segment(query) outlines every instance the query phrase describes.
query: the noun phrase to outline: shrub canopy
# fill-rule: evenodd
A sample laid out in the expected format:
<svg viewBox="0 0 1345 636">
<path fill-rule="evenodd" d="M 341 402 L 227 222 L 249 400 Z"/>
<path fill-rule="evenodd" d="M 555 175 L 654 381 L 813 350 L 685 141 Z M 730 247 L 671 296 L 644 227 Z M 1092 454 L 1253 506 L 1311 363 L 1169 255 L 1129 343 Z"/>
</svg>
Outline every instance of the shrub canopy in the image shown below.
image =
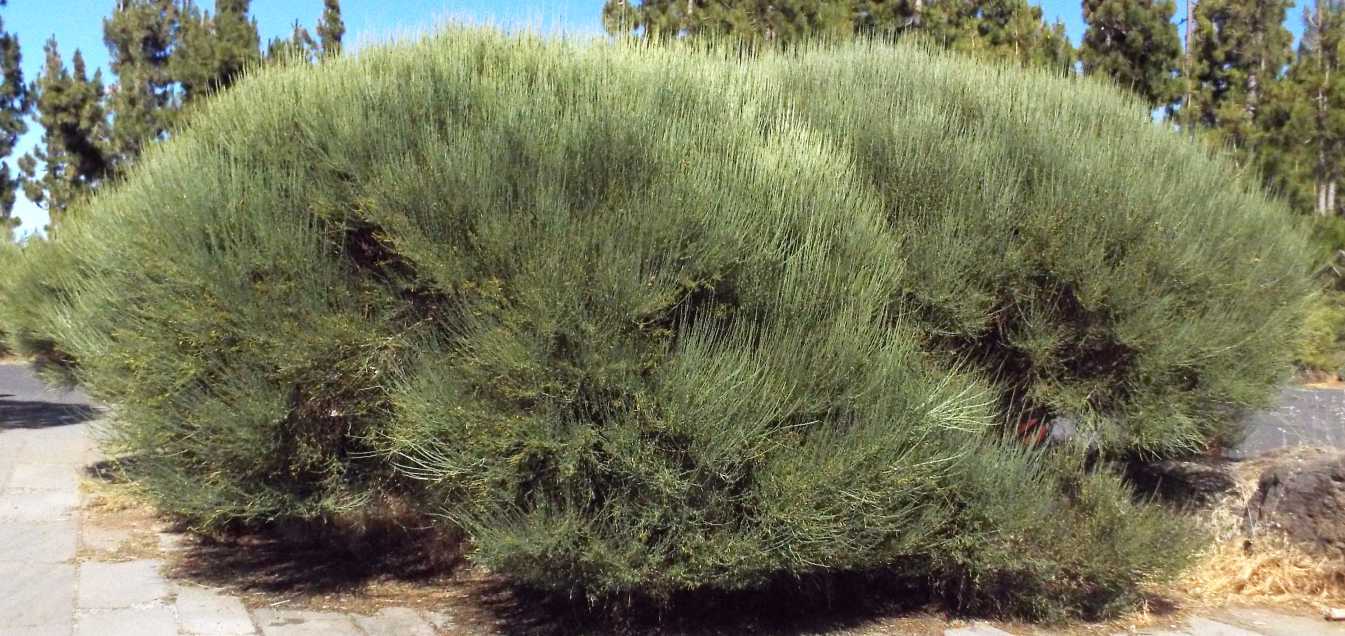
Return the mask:
<svg viewBox="0 0 1345 636">
<path fill-rule="evenodd" d="M 1183 526 L 1156 509 L 1134 504 L 1115 477 L 999 439 L 997 423 L 1069 416 L 1111 453 L 1174 454 L 1230 439 L 1229 415 L 1263 402 L 1286 367 L 1307 286 L 1304 246 L 1278 206 L 1247 187 L 1226 163 L 1149 122 L 1142 108 L 1100 85 L 964 61 L 913 48 L 860 43 L 739 58 L 729 50 L 565 42 L 456 30 L 426 40 L 249 78 L 204 106 L 193 121 L 63 227 L 49 258 L 30 259 L 49 289 L 14 293 L 14 302 L 44 308 L 29 326 L 75 356 L 87 387 L 117 407 L 111 438 L 161 505 L 202 525 L 336 517 L 397 496 L 468 531 L 479 561 L 533 585 L 603 596 L 754 587 L 783 576 L 884 568 L 939 581 L 965 603 L 1034 612 L 1104 612 L 1132 595 L 1139 580 L 1173 569 L 1190 549 Z"/>
</svg>

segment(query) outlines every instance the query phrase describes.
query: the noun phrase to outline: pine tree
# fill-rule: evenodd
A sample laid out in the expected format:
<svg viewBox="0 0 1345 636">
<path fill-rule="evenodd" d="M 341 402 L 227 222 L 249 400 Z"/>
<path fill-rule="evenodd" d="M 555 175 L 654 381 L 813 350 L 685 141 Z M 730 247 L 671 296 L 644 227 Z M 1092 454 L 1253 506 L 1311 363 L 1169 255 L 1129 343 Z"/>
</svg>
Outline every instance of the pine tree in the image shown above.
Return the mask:
<svg viewBox="0 0 1345 636">
<path fill-rule="evenodd" d="M 293 25 L 291 37 L 286 39 L 274 38 L 268 42 L 265 58 L 268 62 L 292 59 L 299 59 L 309 63 L 315 62 L 320 53 L 319 45 L 315 42 L 308 30 L 302 26 L 296 21 Z"/>
<path fill-rule="evenodd" d="M 1083 0 L 1083 16 L 1088 25 L 1080 47 L 1080 56 L 1085 74 L 1106 76 L 1117 84 L 1138 94 L 1153 108 L 1174 109 L 1182 89 L 1178 79 L 1182 52 L 1177 27 L 1172 21 L 1176 6 L 1169 0 Z"/>
<path fill-rule="evenodd" d="M 1067 72 L 1073 63 L 1074 53 L 1061 22 L 1050 26 L 1044 22 L 1041 8 L 1030 4 L 1025 0 L 983 0 L 968 2 L 974 9 L 972 15 L 976 25 L 976 35 L 967 48 L 974 53 L 985 53 L 994 58 L 1012 60 L 1028 66 L 1042 66 Z"/>
<path fill-rule="evenodd" d="M 345 32 L 345 28 L 341 14 L 340 0 L 324 0 L 324 10 L 316 30 L 320 40 L 322 55 L 339 55 L 342 48 L 342 39 Z"/>
<path fill-rule="evenodd" d="M 892 36 L 917 30 L 923 26 L 928 6 L 932 0 L 853 0 L 853 20 L 856 32 L 866 34 Z"/>
<path fill-rule="evenodd" d="M 1301 60 L 1296 60 L 1283 81 L 1277 82 L 1267 91 L 1257 115 L 1258 144 L 1255 161 L 1263 176 L 1266 187 L 1291 205 L 1297 212 L 1310 213 L 1314 206 L 1312 184 L 1314 162 L 1309 146 L 1314 134 L 1314 104 L 1302 80 L 1305 75 Z"/>
<path fill-rule="evenodd" d="M 287 38 L 273 38 L 268 42 L 265 57 L 268 61 L 284 59 L 299 59 L 312 63 L 324 56 L 340 55 L 345 28 L 342 20 L 339 0 L 324 0 L 324 10 L 316 27 L 318 38 L 316 42 L 310 32 L 297 21 L 293 25 L 291 36 Z"/>
<path fill-rule="evenodd" d="M 921 0 L 904 3 L 887 3 L 880 0 L 865 1 L 865 15 L 870 16 L 882 13 L 900 34 L 919 34 L 929 40 L 952 50 L 982 58 L 1014 61 L 1027 66 L 1043 66 L 1069 72 L 1075 59 L 1062 23 L 1049 25 L 1044 22 L 1041 9 L 1022 0 Z M 880 32 L 894 30 L 890 28 L 874 28 L 865 26 Z"/>
<path fill-rule="evenodd" d="M 1336 214 L 1340 209 L 1336 195 L 1337 186 L 1345 173 L 1345 79 L 1340 71 L 1345 57 L 1345 3 L 1340 0 L 1318 0 L 1304 10 L 1305 33 L 1299 51 L 1284 80 L 1278 83 L 1267 96 L 1258 120 L 1264 136 L 1258 150 L 1258 163 L 1270 186 L 1302 211 L 1324 216 Z"/>
<path fill-rule="evenodd" d="M 184 101 L 193 99 L 209 92 L 211 81 L 214 77 L 216 55 L 214 38 L 208 15 L 192 2 L 184 2 L 180 10 L 179 24 L 176 49 L 170 63 L 171 75 L 181 88 Z"/>
<path fill-rule="evenodd" d="M 113 162 L 109 154 L 108 126 L 103 104 L 103 85 L 100 71 L 89 77 L 82 54 L 76 49 L 69 71 L 63 62 L 56 40 L 52 37 L 45 45 L 45 64 L 42 74 L 30 88 L 39 121 L 44 130 L 40 147 L 20 160 L 26 197 L 48 209 L 53 227 L 57 226 L 72 205 L 89 195 L 113 170 Z M 43 164 L 39 175 L 39 161 Z"/>
<path fill-rule="evenodd" d="M 215 14 L 204 13 L 193 4 L 186 4 L 181 12 L 178 48 L 172 57 L 172 75 L 181 85 L 184 102 L 189 102 L 200 97 L 229 87 L 248 66 L 258 63 L 261 59 L 259 34 L 256 23 L 249 16 L 250 0 L 217 0 Z"/>
<path fill-rule="evenodd" d="M 603 11 L 604 23 L 609 32 L 616 34 L 637 32 L 648 38 L 659 39 L 707 34 L 731 35 L 749 40 L 781 43 L 809 36 L 843 37 L 853 32 L 853 9 L 848 2 L 840 1 L 799 0 L 767 3 L 750 0 L 646 0 L 634 5 L 627 0 L 608 0 Z"/>
<path fill-rule="evenodd" d="M 1254 141 L 1253 123 L 1266 90 L 1292 58 L 1292 35 L 1284 25 L 1286 12 L 1293 0 L 1203 0 L 1196 5 L 1192 39 L 1191 81 L 1193 85 L 1189 103 L 1183 105 L 1180 120 L 1184 126 L 1201 127 L 1215 130 L 1215 139 L 1246 151 Z"/>
<path fill-rule="evenodd" d="M 913 28 L 907 32 L 918 33 L 930 41 L 947 48 L 967 52 L 975 48 L 975 43 L 980 35 L 980 20 L 976 3 L 961 0 L 928 0 L 920 10 L 914 13 Z"/>
<path fill-rule="evenodd" d="M 110 67 L 118 80 L 108 101 L 113 124 L 111 131 L 114 167 L 123 169 L 138 157 L 146 143 L 163 138 L 172 124 L 175 109 L 174 82 L 169 68 L 176 42 L 178 23 L 178 11 L 172 0 L 119 0 L 113 14 L 103 22 L 104 38 L 110 54 Z"/>
<path fill-rule="evenodd" d="M 1312 132 L 1307 148 L 1313 159 L 1314 212 L 1319 215 L 1332 215 L 1337 213 L 1336 189 L 1342 175 L 1342 153 L 1345 149 L 1345 83 L 1339 71 L 1342 64 L 1342 48 L 1345 44 L 1345 7 L 1340 0 L 1317 0 L 1315 10 L 1306 10 L 1305 22 L 1308 26 L 1302 50 L 1289 82 L 1309 98 L 1311 105 L 1312 124 L 1309 128 Z"/>
<path fill-rule="evenodd" d="M 790 2 L 761 2 L 754 0 L 645 0 L 634 5 L 628 0 L 607 0 L 603 14 L 605 27 L 613 34 L 634 33 L 652 39 L 712 34 L 738 35 L 754 41 L 786 42 L 803 37 L 841 38 L 856 34 L 895 36 L 916 33 L 949 48 L 973 55 L 1069 70 L 1074 56 L 1062 24 L 1045 25 L 1040 9 L 1023 0 L 797 0 Z"/>
<path fill-rule="evenodd" d="M 212 24 L 215 37 L 215 72 L 210 84 L 214 90 L 221 90 L 230 86 L 247 67 L 257 64 L 260 60 L 260 41 L 257 24 L 249 15 L 251 0 L 216 0 L 216 12 Z"/>
<path fill-rule="evenodd" d="M 17 220 L 11 216 L 19 184 L 18 174 L 11 170 L 8 159 L 13 152 L 19 138 L 27 129 L 24 117 L 29 110 L 28 92 L 23 79 L 20 45 L 17 36 L 4 30 L 3 22 L 0 20 L 0 161 L 0 217 L 0 242 L 10 242 Z M 0 0 L 0 7 L 5 5 L 4 0 Z"/>
</svg>

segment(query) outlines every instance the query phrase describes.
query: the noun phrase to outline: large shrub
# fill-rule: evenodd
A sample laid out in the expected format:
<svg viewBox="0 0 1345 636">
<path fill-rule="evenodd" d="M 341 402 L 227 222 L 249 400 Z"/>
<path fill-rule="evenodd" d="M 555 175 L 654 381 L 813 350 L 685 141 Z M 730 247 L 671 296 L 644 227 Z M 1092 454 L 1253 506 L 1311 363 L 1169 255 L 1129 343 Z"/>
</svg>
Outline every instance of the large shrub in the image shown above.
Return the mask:
<svg viewBox="0 0 1345 636">
<path fill-rule="evenodd" d="M 29 319 L 79 361 L 78 374 L 93 393 L 117 406 L 112 441 L 160 505 L 203 526 L 293 519 L 330 520 L 394 496 L 465 528 L 479 561 L 529 584 L 604 597 L 748 588 L 804 574 L 882 569 L 933 579 L 963 604 L 1037 614 L 1106 612 L 1132 596 L 1141 580 L 1176 568 L 1190 548 L 1181 522 L 1134 502 L 1116 478 L 1000 440 L 1003 418 L 1069 416 L 1094 431 L 1107 452 L 1174 453 L 1227 439 L 1227 416 L 1262 401 L 1286 366 L 1306 284 L 1303 245 L 1275 205 L 1245 188 L 1225 164 L 1146 122 L 1140 108 L 1103 87 L 867 43 L 741 59 L 728 52 L 557 42 L 457 30 L 424 41 L 250 78 L 205 106 L 193 122 L 67 224 L 43 261 L 58 270 L 50 307 Z"/>
</svg>

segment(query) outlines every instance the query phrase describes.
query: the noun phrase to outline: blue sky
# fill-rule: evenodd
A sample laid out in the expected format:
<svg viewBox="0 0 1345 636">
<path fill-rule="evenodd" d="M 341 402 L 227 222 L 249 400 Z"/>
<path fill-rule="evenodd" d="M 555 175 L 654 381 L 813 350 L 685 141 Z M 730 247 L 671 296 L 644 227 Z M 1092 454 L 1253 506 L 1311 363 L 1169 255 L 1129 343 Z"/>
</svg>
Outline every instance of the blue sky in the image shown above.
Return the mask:
<svg viewBox="0 0 1345 636">
<path fill-rule="evenodd" d="M 417 35 L 447 21 L 471 21 L 507 27 L 527 26 L 547 33 L 600 34 L 600 13 L 603 0 L 343 0 L 347 47 L 354 49 L 391 38 Z M 102 19 L 111 12 L 116 0 L 11 0 L 0 12 L 7 30 L 18 34 L 21 40 L 25 78 L 30 81 L 37 76 L 43 61 L 42 45 L 48 37 L 54 34 L 67 61 L 74 50 L 80 48 L 91 68 L 103 68 L 106 74 L 107 52 L 102 40 Z M 256 0 L 251 10 L 260 28 L 263 42 L 273 37 L 288 36 L 296 19 L 311 30 L 322 10 L 322 0 Z M 1084 28 L 1079 0 L 1040 0 L 1048 21 L 1062 20 L 1076 45 Z M 41 229 L 47 222 L 47 213 L 20 195 L 14 211 L 23 222 L 19 236 Z M 40 137 L 41 130 L 36 126 L 21 140 L 16 156 L 30 150 Z M 1301 13 L 1296 7 L 1290 11 L 1289 24 L 1296 34 L 1301 30 Z M 1178 20 L 1184 19 L 1185 1 L 1178 0 Z M 209 8 L 210 0 L 200 0 L 200 4 Z"/>
</svg>

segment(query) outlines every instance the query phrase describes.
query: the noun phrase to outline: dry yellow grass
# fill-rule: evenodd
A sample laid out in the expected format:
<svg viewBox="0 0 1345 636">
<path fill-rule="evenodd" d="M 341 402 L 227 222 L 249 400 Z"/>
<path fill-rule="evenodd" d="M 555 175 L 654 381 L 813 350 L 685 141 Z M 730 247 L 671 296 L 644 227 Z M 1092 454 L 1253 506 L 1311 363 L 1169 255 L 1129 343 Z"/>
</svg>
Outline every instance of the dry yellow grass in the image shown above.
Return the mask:
<svg viewBox="0 0 1345 636">
<path fill-rule="evenodd" d="M 1273 458 L 1245 462 L 1234 467 L 1239 488 L 1202 515 L 1201 520 L 1214 539 L 1190 571 L 1175 584 L 1170 593 L 1192 605 L 1217 606 L 1232 604 L 1273 604 L 1279 606 L 1311 607 L 1319 611 L 1332 607 L 1345 607 L 1345 560 L 1314 554 L 1280 537 L 1262 534 L 1250 539 L 1245 532 L 1244 506 L 1255 492 L 1259 475 Z"/>
<path fill-rule="evenodd" d="M 113 459 L 99 462 L 87 467 L 80 484 L 85 510 L 102 514 L 109 514 L 134 510 L 153 514 L 153 507 L 140 486 L 128 479 L 119 460 Z"/>
<path fill-rule="evenodd" d="M 1188 597 L 1204 604 L 1225 604 L 1234 600 L 1265 602 L 1294 605 L 1310 605 L 1318 609 L 1345 606 L 1345 562 L 1310 554 L 1295 546 L 1279 540 L 1263 541 L 1244 547 L 1243 541 L 1218 541 L 1204 556 L 1183 582 L 1182 592 Z"/>
<path fill-rule="evenodd" d="M 81 489 L 84 495 L 84 502 L 83 507 L 88 510 L 104 514 L 111 514 L 131 510 L 152 509 L 133 485 L 125 483 L 113 483 L 93 478 L 85 478 L 81 483 Z"/>
</svg>

